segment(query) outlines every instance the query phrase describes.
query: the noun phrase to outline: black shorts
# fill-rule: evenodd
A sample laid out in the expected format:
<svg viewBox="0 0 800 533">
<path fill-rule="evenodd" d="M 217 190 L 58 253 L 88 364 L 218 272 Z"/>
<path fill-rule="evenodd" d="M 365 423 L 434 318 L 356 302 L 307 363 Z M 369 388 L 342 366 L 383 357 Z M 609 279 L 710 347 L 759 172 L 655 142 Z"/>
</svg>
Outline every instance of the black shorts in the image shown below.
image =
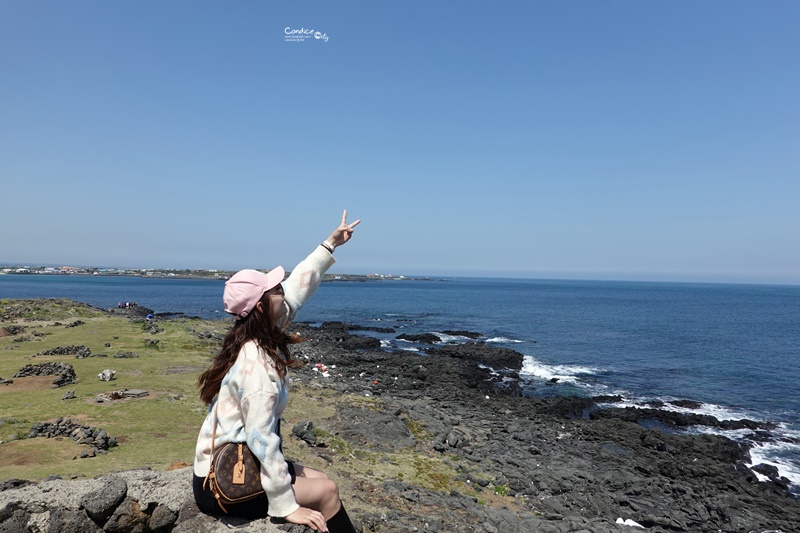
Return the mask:
<svg viewBox="0 0 800 533">
<path fill-rule="evenodd" d="M 237 504 L 226 505 L 227 513 L 221 509 L 216 499 L 208 486 L 204 490 L 203 486 L 204 478 L 193 474 L 193 489 L 195 500 L 200 510 L 207 514 L 218 516 L 234 516 L 252 520 L 268 517 L 268 500 L 266 494 L 262 494 L 251 500 Z M 294 484 L 296 480 L 296 475 L 294 463 L 287 461 L 288 470 L 291 477 L 291 483 Z"/>
</svg>

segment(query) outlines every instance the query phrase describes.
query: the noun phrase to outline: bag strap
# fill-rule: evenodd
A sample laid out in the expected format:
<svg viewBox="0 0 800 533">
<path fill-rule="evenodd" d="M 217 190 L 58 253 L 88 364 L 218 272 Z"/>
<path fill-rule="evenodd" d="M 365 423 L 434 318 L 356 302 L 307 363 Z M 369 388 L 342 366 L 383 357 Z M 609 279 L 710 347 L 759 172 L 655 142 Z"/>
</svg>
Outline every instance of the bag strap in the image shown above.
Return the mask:
<svg viewBox="0 0 800 533">
<path fill-rule="evenodd" d="M 212 435 L 211 448 L 210 455 L 213 457 L 216 432 L 217 420 L 217 410 L 219 402 L 219 397 L 218 397 L 214 408 L 214 412 L 212 426 Z"/>
<path fill-rule="evenodd" d="M 214 407 L 212 423 L 212 437 L 211 444 L 210 459 L 212 464 L 209 467 L 209 471 L 204 480 L 203 485 L 204 490 L 210 478 L 214 479 L 213 464 L 214 445 L 215 441 L 217 420 L 217 410 L 219 399 L 218 397 Z"/>
<path fill-rule="evenodd" d="M 219 400 L 218 396 L 214 408 L 212 427 L 212 437 L 210 459 L 209 471 L 204 480 L 203 484 L 203 488 L 205 491 L 207 485 L 213 494 L 220 508 L 223 512 L 228 513 L 228 511 L 223 504 L 221 500 L 221 495 L 218 487 L 214 470 L 215 466 L 214 461 L 214 450 L 217 422 L 217 411 Z"/>
</svg>

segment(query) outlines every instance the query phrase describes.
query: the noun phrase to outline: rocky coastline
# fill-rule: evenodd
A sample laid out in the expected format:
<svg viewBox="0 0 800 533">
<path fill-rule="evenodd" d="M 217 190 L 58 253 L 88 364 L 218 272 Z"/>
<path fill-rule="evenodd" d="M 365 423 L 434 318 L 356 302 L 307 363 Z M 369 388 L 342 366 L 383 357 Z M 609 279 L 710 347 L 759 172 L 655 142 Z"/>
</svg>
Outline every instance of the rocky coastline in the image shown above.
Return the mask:
<svg viewBox="0 0 800 533">
<path fill-rule="evenodd" d="M 707 417 L 699 418 L 649 406 L 640 408 L 614 408 L 616 398 L 526 397 L 516 381 L 523 357 L 515 351 L 473 342 L 455 345 L 433 344 L 424 352 L 386 352 L 374 338 L 358 335 L 359 326 L 333 322 L 317 327 L 300 324 L 295 329 L 307 341 L 295 346 L 293 353 L 310 364 L 292 374 L 293 394 L 316 391 L 371 399 L 369 405 L 336 405 L 335 414 L 284 428 L 284 440 L 295 439 L 308 455 L 351 470 L 342 487 L 342 496 L 363 531 L 398 532 L 424 531 L 441 532 L 594 532 L 644 530 L 655 532 L 698 531 L 799 531 L 800 501 L 790 493 L 788 481 L 768 465 L 750 467 L 748 446 L 720 436 L 687 434 L 682 427 L 730 423 Z M 218 519 L 199 514 L 191 499 L 191 467 L 168 471 L 134 470 L 92 479 L 0 482 L 0 531 L 214 532 L 219 531 L 307 531 L 300 527 L 267 520 L 247 522 L 229 518 Z M 449 466 L 452 476 L 440 476 L 438 485 L 425 487 L 397 478 L 380 478 L 371 469 L 317 443 L 314 427 L 345 442 L 354 460 L 358 450 L 388 453 L 413 449 L 423 470 L 427 459 Z M 734 423 L 758 435 L 767 435 L 769 427 L 744 419 Z M 470 492 L 453 488 L 457 485 L 472 487 Z"/>
<path fill-rule="evenodd" d="M 799 531 L 800 501 L 790 493 L 788 481 L 769 465 L 746 466 L 751 462 L 748 447 L 721 436 L 688 434 L 681 428 L 698 425 L 745 428 L 764 435 L 772 426 L 750 420 L 726 421 L 651 407 L 621 409 L 612 406 L 620 398 L 522 397 L 516 378 L 523 358 L 517 352 L 480 343 L 434 346 L 420 354 L 390 353 L 374 350 L 349 350 L 349 345 L 362 343 L 352 327 L 329 324 L 299 332 L 311 340 L 300 345 L 302 350 L 325 351 L 325 364 L 342 370 L 342 375 L 328 385 L 342 391 L 380 396 L 385 412 L 404 413 L 423 424 L 434 437 L 429 444 L 433 449 L 459 460 L 460 474 L 480 486 L 493 487 L 518 499 L 514 519 L 487 518 L 476 511 L 465 511 L 472 519 L 450 522 L 444 531 L 619 531 L 618 518 L 635 522 L 650 531 Z M 442 507 L 460 507 L 457 494 Z M 473 529 L 462 526 L 465 522 L 484 525 Z M 342 424 L 341 431 L 348 435 L 348 424 Z M 373 437 L 382 427 L 375 423 Z"/>
</svg>

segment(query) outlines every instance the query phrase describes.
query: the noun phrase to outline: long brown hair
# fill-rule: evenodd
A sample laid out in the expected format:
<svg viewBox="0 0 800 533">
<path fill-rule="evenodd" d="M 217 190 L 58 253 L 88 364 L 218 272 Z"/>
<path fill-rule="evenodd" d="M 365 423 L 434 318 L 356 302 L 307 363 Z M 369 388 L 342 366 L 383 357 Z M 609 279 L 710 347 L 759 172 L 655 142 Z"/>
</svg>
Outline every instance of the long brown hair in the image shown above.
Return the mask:
<svg viewBox="0 0 800 533">
<path fill-rule="evenodd" d="M 288 346 L 303 341 L 299 336 L 288 334 L 275 324 L 269 315 L 268 311 L 270 307 L 269 296 L 265 292 L 260 301 L 265 311 L 259 310 L 257 305 L 245 318 L 238 318 L 231 329 L 224 338 L 220 351 L 216 356 L 209 367 L 198 379 L 197 384 L 200 389 L 200 398 L 206 404 L 210 404 L 219 391 L 223 378 L 236 361 L 238 354 L 246 342 L 254 340 L 271 358 L 280 377 L 284 379 L 288 368 L 300 368 L 304 363 L 291 357 Z"/>
</svg>

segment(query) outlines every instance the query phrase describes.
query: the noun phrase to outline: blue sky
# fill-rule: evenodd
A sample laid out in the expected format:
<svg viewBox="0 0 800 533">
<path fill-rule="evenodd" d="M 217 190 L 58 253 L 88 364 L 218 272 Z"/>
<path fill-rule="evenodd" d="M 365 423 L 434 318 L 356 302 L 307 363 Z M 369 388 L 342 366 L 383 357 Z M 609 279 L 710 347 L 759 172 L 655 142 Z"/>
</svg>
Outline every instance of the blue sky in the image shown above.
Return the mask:
<svg viewBox="0 0 800 533">
<path fill-rule="evenodd" d="M 337 272 L 431 275 L 800 283 L 800 68 L 800 3 L 793 1 L 501 1 L 497 2 L 349 1 L 0 1 L 0 178 L 2 182 L 0 262 L 187 268 L 265 268 L 296 263 L 335 226 L 343 208 L 362 221 L 351 244 L 338 252 Z M 317 30 L 327 38 L 286 41 L 286 28 Z"/>
</svg>

